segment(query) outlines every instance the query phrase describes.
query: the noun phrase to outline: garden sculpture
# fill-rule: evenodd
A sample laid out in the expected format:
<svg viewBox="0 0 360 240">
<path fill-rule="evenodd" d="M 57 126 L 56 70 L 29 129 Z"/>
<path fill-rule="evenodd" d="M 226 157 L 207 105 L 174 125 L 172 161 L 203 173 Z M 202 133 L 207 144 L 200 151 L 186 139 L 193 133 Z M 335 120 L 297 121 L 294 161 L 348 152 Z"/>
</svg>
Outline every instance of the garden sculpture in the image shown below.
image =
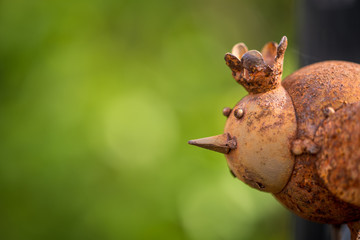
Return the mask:
<svg viewBox="0 0 360 240">
<path fill-rule="evenodd" d="M 360 239 L 360 64 L 342 61 L 324 61 L 301 68 L 281 81 L 284 56 L 287 45 L 287 39 L 284 35 L 279 44 L 269 41 L 260 52 L 255 50 L 248 50 L 245 44 L 241 43 L 235 45 L 230 53 L 225 54 L 225 60 L 230 69 L 235 80 L 245 88 L 249 94 L 243 98 L 232 108 L 224 108 L 223 113 L 227 118 L 224 133 L 220 135 L 188 141 L 190 144 L 216 151 L 225 154 L 231 173 L 246 184 L 261 191 L 269 192 L 286 207 L 296 214 L 310 221 L 338 225 L 346 223 L 350 229 L 352 240 Z"/>
</svg>

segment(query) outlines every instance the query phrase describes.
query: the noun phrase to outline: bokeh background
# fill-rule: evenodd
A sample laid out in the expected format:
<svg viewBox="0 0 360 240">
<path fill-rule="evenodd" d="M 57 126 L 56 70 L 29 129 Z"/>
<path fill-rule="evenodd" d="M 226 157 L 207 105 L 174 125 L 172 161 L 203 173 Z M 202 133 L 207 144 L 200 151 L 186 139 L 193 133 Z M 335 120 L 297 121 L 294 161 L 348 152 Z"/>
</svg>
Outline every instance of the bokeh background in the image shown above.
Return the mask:
<svg viewBox="0 0 360 240">
<path fill-rule="evenodd" d="M 230 175 L 224 156 L 187 145 L 188 140 L 222 133 L 225 120 L 221 113 L 222 107 L 235 105 L 246 93 L 232 78 L 223 58 L 235 43 L 242 41 L 251 49 L 259 49 L 268 41 L 279 41 L 284 34 L 289 37 L 289 47 L 286 55 L 284 71 L 285 76 L 297 68 L 298 53 L 295 38 L 295 2 L 285 0 L 229 0 L 225 1 L 205 0 L 138 0 L 51 0 L 0 0 L 0 236 L 1 240 L 32 239 L 221 239 L 290 239 L 292 228 L 289 213 L 268 194 L 251 189 Z"/>
</svg>

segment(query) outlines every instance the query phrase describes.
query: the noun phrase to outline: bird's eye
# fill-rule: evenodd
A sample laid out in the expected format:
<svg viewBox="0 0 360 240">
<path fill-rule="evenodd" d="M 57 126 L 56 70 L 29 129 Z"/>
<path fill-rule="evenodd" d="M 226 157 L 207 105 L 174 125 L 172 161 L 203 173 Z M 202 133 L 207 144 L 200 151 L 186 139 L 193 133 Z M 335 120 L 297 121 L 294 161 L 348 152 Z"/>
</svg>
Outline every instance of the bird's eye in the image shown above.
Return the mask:
<svg viewBox="0 0 360 240">
<path fill-rule="evenodd" d="M 229 116 L 231 113 L 232 109 L 228 107 L 225 107 L 223 110 L 223 115 L 227 117 L 229 117 Z"/>
<path fill-rule="evenodd" d="M 239 108 L 234 111 L 234 115 L 237 119 L 241 119 L 242 118 L 244 114 L 244 110 L 241 108 Z"/>
</svg>

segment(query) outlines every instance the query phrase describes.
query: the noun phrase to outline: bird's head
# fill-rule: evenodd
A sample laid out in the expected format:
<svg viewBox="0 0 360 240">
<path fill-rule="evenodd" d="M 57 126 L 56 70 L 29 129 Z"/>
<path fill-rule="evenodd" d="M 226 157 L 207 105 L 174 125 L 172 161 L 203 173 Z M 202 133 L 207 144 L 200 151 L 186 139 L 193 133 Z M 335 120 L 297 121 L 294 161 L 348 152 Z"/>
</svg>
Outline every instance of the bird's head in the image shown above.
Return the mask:
<svg viewBox="0 0 360 240">
<path fill-rule="evenodd" d="M 188 141 L 193 145 L 224 153 L 231 171 L 235 176 L 250 186 L 263 191 L 274 193 L 278 193 L 284 188 L 290 177 L 294 166 L 294 157 L 290 151 L 291 143 L 296 133 L 296 121 L 294 108 L 290 97 L 286 91 L 281 85 L 281 78 L 283 59 L 287 43 L 287 38 L 283 37 L 279 45 L 273 42 L 266 44 L 261 53 L 255 50 L 247 51 L 245 44 L 241 43 L 235 45 L 231 53 L 225 55 L 226 63 L 230 68 L 236 81 L 245 87 L 249 94 L 236 104 L 234 108 L 224 108 L 223 113 L 227 118 L 224 133 L 220 135 Z"/>
</svg>

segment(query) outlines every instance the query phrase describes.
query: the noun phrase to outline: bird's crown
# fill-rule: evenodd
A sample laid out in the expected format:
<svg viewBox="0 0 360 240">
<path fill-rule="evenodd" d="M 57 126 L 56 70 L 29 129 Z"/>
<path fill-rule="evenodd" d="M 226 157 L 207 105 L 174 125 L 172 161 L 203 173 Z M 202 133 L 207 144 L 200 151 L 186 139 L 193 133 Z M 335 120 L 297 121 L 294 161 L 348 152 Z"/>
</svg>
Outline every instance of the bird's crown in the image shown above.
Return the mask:
<svg viewBox="0 0 360 240">
<path fill-rule="evenodd" d="M 253 94 L 265 92 L 272 90 L 281 84 L 281 78 L 283 67 L 283 62 L 285 51 L 287 47 L 287 37 L 283 36 L 279 44 L 272 42 L 266 43 L 261 52 L 254 50 L 249 51 L 244 43 L 238 43 L 232 48 L 232 52 L 225 55 L 225 59 L 226 63 L 230 68 L 236 81 L 242 85 L 248 92 Z"/>
</svg>

